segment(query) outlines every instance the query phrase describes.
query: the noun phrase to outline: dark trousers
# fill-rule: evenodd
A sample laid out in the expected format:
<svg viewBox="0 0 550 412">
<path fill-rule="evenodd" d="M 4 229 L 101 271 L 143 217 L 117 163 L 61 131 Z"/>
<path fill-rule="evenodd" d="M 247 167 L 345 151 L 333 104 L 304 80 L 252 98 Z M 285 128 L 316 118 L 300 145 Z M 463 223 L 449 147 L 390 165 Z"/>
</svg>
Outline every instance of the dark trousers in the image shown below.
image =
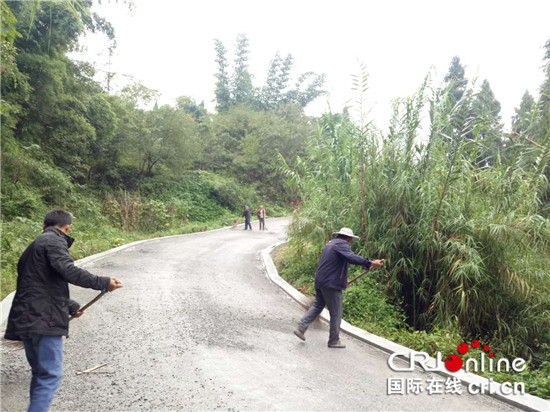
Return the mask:
<svg viewBox="0 0 550 412">
<path fill-rule="evenodd" d="M 245 218 L 245 226 L 244 230 L 247 230 L 249 227 L 251 231 L 252 230 L 251 221 L 250 223 L 250 218 Z"/>
<path fill-rule="evenodd" d="M 265 230 L 265 218 L 258 218 L 259 222 L 259 230 Z"/>
<path fill-rule="evenodd" d="M 48 411 L 54 396 L 62 378 L 63 366 L 63 336 L 52 336 L 34 335 L 24 340 L 25 350 L 27 359 L 32 371 L 32 376 L 30 388 L 30 404 L 27 412 L 41 412 Z"/>
<path fill-rule="evenodd" d="M 303 316 L 298 325 L 299 330 L 304 333 L 321 312 L 327 305 L 330 315 L 330 331 L 328 345 L 331 345 L 337 343 L 339 339 L 340 328 L 343 312 L 343 291 L 341 290 L 330 288 L 316 288 L 316 293 L 315 302 L 305 315 Z"/>
</svg>

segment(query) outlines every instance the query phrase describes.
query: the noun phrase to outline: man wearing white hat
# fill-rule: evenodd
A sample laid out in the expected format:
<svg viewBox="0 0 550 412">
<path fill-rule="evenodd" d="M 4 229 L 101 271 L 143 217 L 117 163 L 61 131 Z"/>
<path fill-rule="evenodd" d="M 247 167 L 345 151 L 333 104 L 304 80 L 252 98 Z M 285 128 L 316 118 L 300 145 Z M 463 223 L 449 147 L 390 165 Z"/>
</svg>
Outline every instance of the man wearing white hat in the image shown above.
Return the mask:
<svg viewBox="0 0 550 412">
<path fill-rule="evenodd" d="M 301 319 L 294 334 L 305 341 L 305 333 L 310 325 L 327 305 L 330 315 L 330 331 L 328 343 L 328 348 L 346 348 L 339 338 L 340 327 L 343 311 L 343 292 L 347 287 L 347 275 L 349 264 L 353 264 L 365 267 L 367 270 L 371 268 L 379 268 L 383 266 L 383 260 L 369 260 L 353 253 L 349 244 L 360 237 L 354 235 L 352 230 L 348 228 L 343 228 L 338 232 L 333 233 L 334 238 L 323 248 L 321 258 L 316 272 L 315 281 L 316 297 L 313 305 Z"/>
</svg>

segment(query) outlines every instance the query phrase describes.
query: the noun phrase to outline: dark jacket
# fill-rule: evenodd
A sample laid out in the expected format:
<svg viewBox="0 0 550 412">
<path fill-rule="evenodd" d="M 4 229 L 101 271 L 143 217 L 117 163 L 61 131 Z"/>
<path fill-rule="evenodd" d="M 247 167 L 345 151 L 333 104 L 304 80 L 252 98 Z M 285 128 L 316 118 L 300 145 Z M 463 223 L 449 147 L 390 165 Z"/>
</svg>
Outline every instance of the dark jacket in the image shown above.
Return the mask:
<svg viewBox="0 0 550 412">
<path fill-rule="evenodd" d="M 315 283 L 315 288 L 331 288 L 341 290 L 347 289 L 347 276 L 349 264 L 353 264 L 363 266 L 367 269 L 371 267 L 371 262 L 368 258 L 364 258 L 352 252 L 348 243 L 344 239 L 336 238 L 328 242 L 323 249 L 320 261 L 316 272 Z"/>
<path fill-rule="evenodd" d="M 243 216 L 248 222 L 251 218 L 251 215 L 249 207 L 246 206 L 243 211 L 242 217 Z"/>
<path fill-rule="evenodd" d="M 99 277 L 75 266 L 68 250 L 74 240 L 56 228 L 51 227 L 45 229 L 23 253 L 18 263 L 18 275 L 16 292 L 9 315 L 5 338 L 12 340 L 20 340 L 25 337 L 33 334 L 55 336 L 68 336 L 69 315 L 73 315 L 79 310 L 79 304 L 69 298 L 69 292 L 68 283 L 97 290 L 108 290 L 110 277 Z"/>
</svg>

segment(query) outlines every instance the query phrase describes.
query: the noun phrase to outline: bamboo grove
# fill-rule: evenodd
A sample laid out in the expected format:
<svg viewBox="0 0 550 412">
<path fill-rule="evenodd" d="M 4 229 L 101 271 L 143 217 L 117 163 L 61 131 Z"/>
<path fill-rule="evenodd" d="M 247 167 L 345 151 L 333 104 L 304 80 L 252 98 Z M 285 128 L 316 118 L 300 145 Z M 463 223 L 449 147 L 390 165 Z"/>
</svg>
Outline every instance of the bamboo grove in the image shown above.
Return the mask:
<svg viewBox="0 0 550 412">
<path fill-rule="evenodd" d="M 283 172 L 303 196 L 303 207 L 294 222 L 290 246 L 296 260 L 315 259 L 332 232 L 343 226 L 349 226 L 362 237 L 356 248 L 358 253 L 387 260 L 383 273 L 375 274 L 384 285 L 388 300 L 402 306 L 408 323 L 416 329 L 427 330 L 438 328 L 453 331 L 460 335 L 488 339 L 507 355 L 522 356 L 542 362 L 548 350 L 550 327 L 550 225 L 546 195 L 548 181 L 546 175 L 550 157 L 550 134 L 541 105 L 534 104 L 517 124 L 516 130 L 510 135 L 487 134 L 487 113 L 476 112 L 475 105 L 483 97 L 472 84 L 466 85 L 458 100 L 453 93 L 457 83 L 452 81 L 444 88 L 431 88 L 427 81 L 413 97 L 396 102 L 389 132 L 383 133 L 363 122 L 352 122 L 347 115 L 326 115 L 322 118 L 317 140 L 308 158 L 300 159 L 297 167 L 283 166 Z M 367 75 L 363 73 L 357 78 L 358 90 L 366 91 Z"/>
</svg>

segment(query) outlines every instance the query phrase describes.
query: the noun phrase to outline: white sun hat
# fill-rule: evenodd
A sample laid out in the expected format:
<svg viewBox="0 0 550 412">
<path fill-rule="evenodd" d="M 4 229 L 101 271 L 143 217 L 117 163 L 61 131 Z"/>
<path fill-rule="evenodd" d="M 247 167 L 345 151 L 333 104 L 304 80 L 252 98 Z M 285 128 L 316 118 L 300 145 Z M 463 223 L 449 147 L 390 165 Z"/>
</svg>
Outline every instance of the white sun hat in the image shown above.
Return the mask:
<svg viewBox="0 0 550 412">
<path fill-rule="evenodd" d="M 343 227 L 344 228 L 341 228 L 339 232 L 335 232 L 334 231 L 333 236 L 342 235 L 356 239 L 359 239 L 359 237 L 354 235 L 352 229 Z"/>
</svg>

